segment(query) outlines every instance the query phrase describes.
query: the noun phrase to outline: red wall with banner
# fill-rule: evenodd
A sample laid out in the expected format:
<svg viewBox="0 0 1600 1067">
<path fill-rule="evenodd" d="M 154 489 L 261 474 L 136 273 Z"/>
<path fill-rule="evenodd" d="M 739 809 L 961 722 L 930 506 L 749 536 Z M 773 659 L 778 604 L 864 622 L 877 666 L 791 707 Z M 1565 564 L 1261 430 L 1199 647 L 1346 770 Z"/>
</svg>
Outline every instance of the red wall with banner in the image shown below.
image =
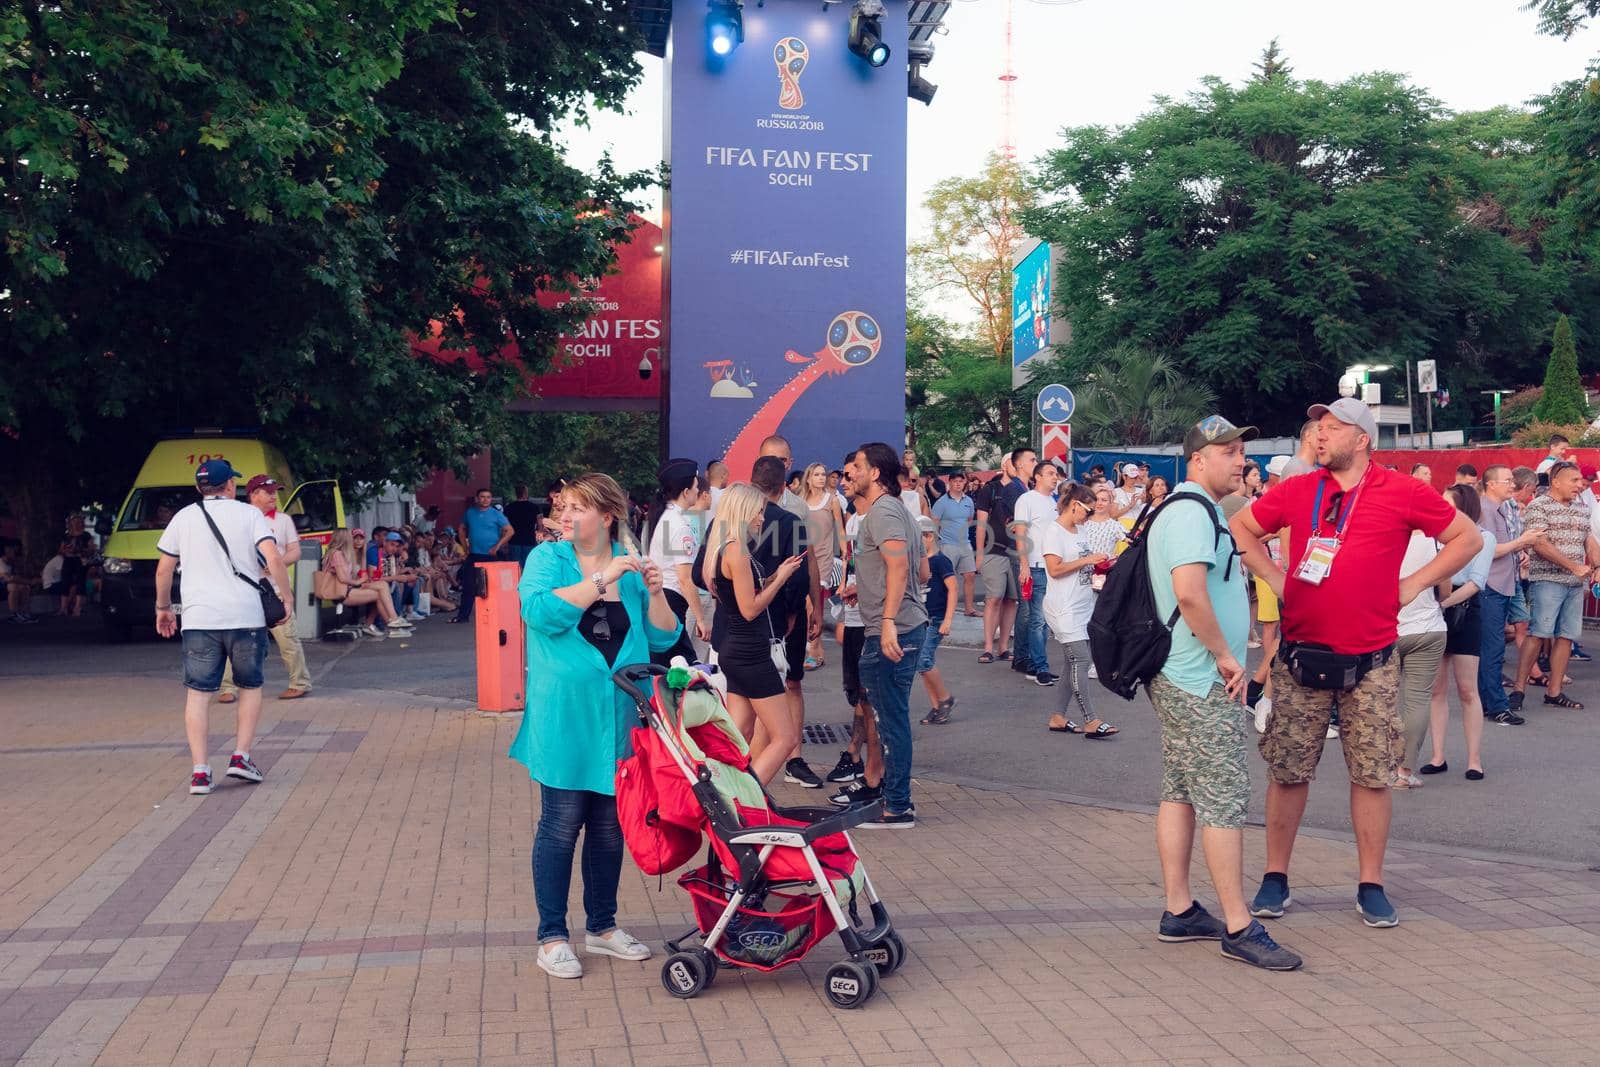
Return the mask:
<svg viewBox="0 0 1600 1067">
<path fill-rule="evenodd" d="M 1373 454 L 1377 461 L 1407 474 L 1417 463 L 1426 463 L 1431 469 L 1433 486 L 1441 490 L 1453 483 L 1456 468 L 1463 464 L 1472 464 L 1481 476 L 1486 467 L 1497 464 L 1535 468 L 1549 453 L 1544 449 L 1484 447 L 1424 450 L 1377 450 Z M 1600 451 L 1593 449 L 1571 449 L 1567 457 L 1584 466 L 1600 464 Z"/>
<path fill-rule="evenodd" d="M 583 400 L 655 400 L 660 396 L 662 331 L 661 298 L 662 271 L 661 228 L 640 218 L 628 241 L 616 246 L 616 268 L 582 296 L 596 304 L 596 313 L 569 335 L 561 336 L 550 372 L 530 379 L 529 395 L 540 399 Z M 434 323 L 429 337 L 412 342 L 413 353 L 439 358 L 442 353 L 439 323 Z M 568 294 L 540 292 L 535 298 L 545 307 L 563 307 L 571 298 Z M 501 358 L 516 359 L 521 350 L 512 342 L 501 348 Z M 477 366 L 477 349 L 467 349 L 463 354 L 471 366 Z M 647 379 L 640 376 L 640 364 L 647 359 L 652 369 Z M 563 404 L 563 408 L 580 409 L 579 405 Z"/>
</svg>

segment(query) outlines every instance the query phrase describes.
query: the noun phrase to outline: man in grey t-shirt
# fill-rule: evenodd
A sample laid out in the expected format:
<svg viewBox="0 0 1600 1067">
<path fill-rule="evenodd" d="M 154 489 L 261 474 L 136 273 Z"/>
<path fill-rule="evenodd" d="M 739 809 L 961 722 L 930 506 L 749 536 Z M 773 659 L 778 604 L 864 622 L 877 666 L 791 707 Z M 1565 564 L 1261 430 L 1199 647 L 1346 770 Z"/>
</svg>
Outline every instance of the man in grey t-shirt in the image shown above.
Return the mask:
<svg viewBox="0 0 1600 1067">
<path fill-rule="evenodd" d="M 919 589 L 926 578 L 920 535 L 914 519 L 898 497 L 901 459 L 889 445 L 877 441 L 858 448 L 851 465 L 850 493 L 862 522 L 854 545 L 858 605 L 866 635 L 860 661 L 860 680 L 871 695 L 885 752 L 885 771 L 880 789 L 861 785 L 844 799 L 849 803 L 883 799 L 883 813 L 862 828 L 906 829 L 915 825 L 915 810 L 911 801 L 912 737 L 909 720 L 909 700 L 928 620 Z"/>
</svg>

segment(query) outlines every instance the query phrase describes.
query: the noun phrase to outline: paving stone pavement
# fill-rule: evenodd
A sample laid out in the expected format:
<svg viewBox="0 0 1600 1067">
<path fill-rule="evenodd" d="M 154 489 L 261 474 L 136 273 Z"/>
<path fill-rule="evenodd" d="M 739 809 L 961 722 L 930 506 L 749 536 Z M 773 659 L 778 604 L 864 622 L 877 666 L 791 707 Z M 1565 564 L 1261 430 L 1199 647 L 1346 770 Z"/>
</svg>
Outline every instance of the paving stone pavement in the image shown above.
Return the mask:
<svg viewBox="0 0 1600 1067">
<path fill-rule="evenodd" d="M 1391 852 L 1387 884 L 1405 919 L 1397 930 L 1366 930 L 1353 913 L 1353 848 L 1325 838 L 1303 837 L 1295 854 L 1293 910 L 1272 931 L 1308 959 L 1303 972 L 1273 976 L 1223 960 L 1213 944 L 1163 945 L 1152 936 L 1162 900 L 1150 816 L 919 779 L 919 827 L 899 834 L 860 834 L 857 844 L 911 952 L 909 961 L 860 1012 L 832 1009 L 819 991 L 823 970 L 843 952 L 831 939 L 802 964 L 771 975 L 729 973 L 697 1001 L 676 1001 L 660 987 L 660 940 L 689 926 L 687 899 L 675 886 L 625 868 L 619 921 L 659 951 L 646 965 L 589 957 L 583 981 L 556 983 L 537 969 L 529 853 L 538 800 L 523 770 L 504 756 L 518 721 L 378 691 L 322 692 L 292 704 L 268 701 L 255 757 L 268 776 L 258 787 L 226 781 L 210 797 L 188 797 L 178 688 L 168 679 L 28 678 L 0 690 L 0 1064 L 163 1064 L 220 1058 L 248 1063 L 875 1064 L 1575 1064 L 1600 1062 L 1600 873 L 1413 851 Z M 232 715 L 216 707 L 211 732 L 219 757 L 231 741 Z M 1247 871 L 1260 870 L 1261 834 L 1247 832 Z"/>
</svg>

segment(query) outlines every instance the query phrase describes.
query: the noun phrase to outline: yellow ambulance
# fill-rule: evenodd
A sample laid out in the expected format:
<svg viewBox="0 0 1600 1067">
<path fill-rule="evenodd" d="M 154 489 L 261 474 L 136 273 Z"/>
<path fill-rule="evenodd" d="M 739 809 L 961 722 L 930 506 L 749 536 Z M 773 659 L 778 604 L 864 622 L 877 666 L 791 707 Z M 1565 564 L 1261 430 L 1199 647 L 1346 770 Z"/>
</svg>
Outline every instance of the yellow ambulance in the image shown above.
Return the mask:
<svg viewBox="0 0 1600 1067">
<path fill-rule="evenodd" d="M 325 547 L 333 531 L 345 525 L 342 497 L 335 480 L 316 480 L 297 484 L 285 458 L 276 447 L 253 436 L 227 434 L 220 431 L 197 431 L 194 436 L 161 439 L 152 447 L 114 519 L 103 524 L 101 609 L 108 635 L 114 640 L 125 640 L 134 627 L 153 626 L 158 537 L 179 509 L 199 498 L 194 481 L 196 466 L 209 459 L 225 459 L 243 475 L 236 489 L 243 499 L 245 480 L 259 473 L 269 474 L 280 484 L 280 509 L 291 516 L 302 540 L 319 540 Z"/>
</svg>

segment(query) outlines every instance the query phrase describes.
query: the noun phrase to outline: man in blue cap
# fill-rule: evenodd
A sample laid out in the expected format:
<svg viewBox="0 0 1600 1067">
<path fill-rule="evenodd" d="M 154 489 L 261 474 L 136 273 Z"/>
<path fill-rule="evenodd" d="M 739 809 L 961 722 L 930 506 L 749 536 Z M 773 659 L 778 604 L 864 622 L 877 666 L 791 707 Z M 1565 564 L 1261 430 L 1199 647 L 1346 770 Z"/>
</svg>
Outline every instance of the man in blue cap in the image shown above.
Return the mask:
<svg viewBox="0 0 1600 1067">
<path fill-rule="evenodd" d="M 279 545 L 262 511 L 234 496 L 239 475 L 225 458 L 201 462 L 194 477 L 202 498 L 178 511 L 156 544 L 161 554 L 156 576 L 156 627 L 161 636 L 171 638 L 181 629 L 172 598 L 172 579 L 181 562 L 183 677 L 186 690 L 185 723 L 193 764 L 189 793 L 202 796 L 212 791 L 213 779 L 208 761 L 208 714 L 211 695 L 220 688 L 225 664 L 231 663 L 234 681 L 239 690 L 237 738 L 226 776 L 251 783 L 262 781 L 262 774 L 249 755 L 261 709 L 263 665 L 269 634 L 257 584 L 266 572 L 280 590 L 291 588 Z M 287 624 L 292 623 L 293 599 L 286 600 Z"/>
</svg>

